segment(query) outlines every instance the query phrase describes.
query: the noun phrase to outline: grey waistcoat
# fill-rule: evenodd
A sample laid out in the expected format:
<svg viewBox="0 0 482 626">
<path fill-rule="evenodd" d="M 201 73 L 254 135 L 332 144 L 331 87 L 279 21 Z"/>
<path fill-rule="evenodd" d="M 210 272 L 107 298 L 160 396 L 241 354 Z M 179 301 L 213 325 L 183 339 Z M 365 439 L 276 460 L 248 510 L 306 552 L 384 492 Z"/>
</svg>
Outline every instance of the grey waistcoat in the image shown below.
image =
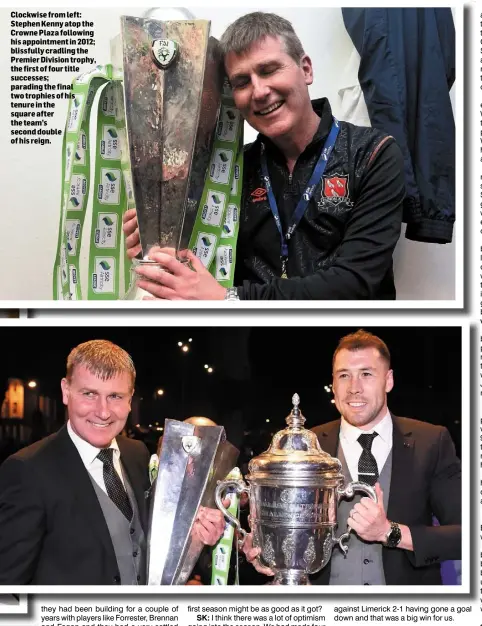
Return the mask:
<svg viewBox="0 0 482 626">
<path fill-rule="evenodd" d="M 346 559 L 337 546 L 334 547 L 331 561 L 330 584 L 335 585 L 386 585 L 383 568 L 382 553 L 383 546 L 379 543 L 368 543 L 358 538 L 356 534 L 352 531 L 348 544 L 348 550 Z M 350 510 L 365 494 L 358 494 L 351 500 L 341 500 L 338 509 L 338 527 L 336 535 L 340 536 L 345 531 Z M 392 452 L 390 452 L 379 478 L 379 482 L 384 494 L 384 506 L 387 511 L 392 465 Z M 346 483 L 352 481 L 341 444 L 339 442 L 337 455 L 342 464 L 342 470 Z"/>
<path fill-rule="evenodd" d="M 123 473 L 124 482 L 133 510 L 133 517 L 130 523 L 108 496 L 97 484 L 94 479 L 90 477 L 105 518 L 114 549 L 121 579 L 121 585 L 137 585 L 146 583 L 146 542 L 134 493 L 125 473 Z"/>
</svg>

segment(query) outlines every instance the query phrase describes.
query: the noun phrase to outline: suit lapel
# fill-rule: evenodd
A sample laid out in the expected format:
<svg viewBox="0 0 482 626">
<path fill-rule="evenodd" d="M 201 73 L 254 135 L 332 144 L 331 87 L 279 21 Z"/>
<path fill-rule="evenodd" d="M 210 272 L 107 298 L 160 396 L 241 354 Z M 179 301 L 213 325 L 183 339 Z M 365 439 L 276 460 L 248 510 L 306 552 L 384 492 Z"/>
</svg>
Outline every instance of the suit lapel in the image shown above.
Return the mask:
<svg viewBox="0 0 482 626">
<path fill-rule="evenodd" d="M 65 426 L 58 432 L 57 443 L 58 453 L 57 457 L 59 476 L 62 476 L 67 488 L 75 500 L 78 509 L 85 518 L 87 527 L 95 534 L 107 550 L 111 552 L 111 556 L 115 561 L 115 555 L 109 531 L 89 475 L 69 435 Z"/>
<path fill-rule="evenodd" d="M 321 446 L 323 450 L 335 458 L 338 447 L 340 424 L 340 420 L 336 420 L 320 427 L 316 429 L 316 433 Z"/>
<path fill-rule="evenodd" d="M 410 503 L 407 499 L 407 492 L 406 485 L 411 483 L 415 478 L 413 475 L 413 458 L 415 442 L 412 436 L 412 432 L 410 428 L 406 426 L 403 419 L 392 415 L 393 429 L 392 464 L 389 499 L 387 513 L 387 518 L 398 522 L 403 518 L 405 510 L 410 507 Z"/>
<path fill-rule="evenodd" d="M 145 488 L 145 475 L 147 475 L 148 470 L 147 466 L 143 471 L 136 457 L 135 450 L 128 440 L 118 437 L 117 442 L 120 450 L 122 466 L 126 473 L 135 496 L 143 528 L 146 529 L 146 500 L 144 486 Z"/>
</svg>

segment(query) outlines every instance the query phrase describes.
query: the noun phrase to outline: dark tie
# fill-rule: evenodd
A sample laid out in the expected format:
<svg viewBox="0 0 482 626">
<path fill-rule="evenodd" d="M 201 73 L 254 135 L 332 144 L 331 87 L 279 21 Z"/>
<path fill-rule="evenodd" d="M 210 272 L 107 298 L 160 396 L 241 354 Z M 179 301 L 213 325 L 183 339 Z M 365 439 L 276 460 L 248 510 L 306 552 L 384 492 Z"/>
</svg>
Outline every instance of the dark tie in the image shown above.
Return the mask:
<svg viewBox="0 0 482 626">
<path fill-rule="evenodd" d="M 362 434 L 358 437 L 358 441 L 363 448 L 358 465 L 358 480 L 366 483 L 370 485 L 375 485 L 379 477 L 378 469 L 376 460 L 371 451 L 373 441 L 378 434 L 375 432 L 371 434 Z"/>
<path fill-rule="evenodd" d="M 132 507 L 125 489 L 119 476 L 115 469 L 113 462 L 113 454 L 114 450 L 111 447 L 106 449 L 102 449 L 97 456 L 103 464 L 103 476 L 108 496 L 119 509 L 127 519 L 128 521 L 132 520 L 133 514 Z"/>
</svg>

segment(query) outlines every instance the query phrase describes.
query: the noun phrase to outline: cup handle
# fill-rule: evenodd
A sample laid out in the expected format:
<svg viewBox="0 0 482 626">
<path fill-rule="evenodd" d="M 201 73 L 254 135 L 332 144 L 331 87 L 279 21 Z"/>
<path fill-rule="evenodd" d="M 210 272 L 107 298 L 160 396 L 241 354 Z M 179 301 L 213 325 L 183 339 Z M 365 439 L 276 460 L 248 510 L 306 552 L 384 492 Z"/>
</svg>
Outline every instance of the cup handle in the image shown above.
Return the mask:
<svg viewBox="0 0 482 626">
<path fill-rule="evenodd" d="M 248 533 L 241 527 L 240 521 L 225 508 L 222 502 L 226 490 L 230 488 L 235 490 L 236 494 L 240 495 L 245 491 L 249 496 L 250 487 L 242 480 L 227 480 L 223 481 L 219 481 L 215 493 L 215 502 L 217 506 L 228 520 L 234 525 L 241 536 L 238 540 L 238 546 L 241 548 L 245 540 Z"/>
<path fill-rule="evenodd" d="M 374 488 L 366 483 L 355 481 L 350 483 L 343 489 L 338 489 L 337 491 L 338 499 L 345 498 L 352 498 L 357 491 L 363 492 L 376 503 L 379 502 Z M 348 549 L 348 545 L 346 545 L 350 536 L 351 528 L 348 526 L 346 532 L 339 537 L 333 537 L 333 543 L 338 545 L 346 558 Z"/>
</svg>

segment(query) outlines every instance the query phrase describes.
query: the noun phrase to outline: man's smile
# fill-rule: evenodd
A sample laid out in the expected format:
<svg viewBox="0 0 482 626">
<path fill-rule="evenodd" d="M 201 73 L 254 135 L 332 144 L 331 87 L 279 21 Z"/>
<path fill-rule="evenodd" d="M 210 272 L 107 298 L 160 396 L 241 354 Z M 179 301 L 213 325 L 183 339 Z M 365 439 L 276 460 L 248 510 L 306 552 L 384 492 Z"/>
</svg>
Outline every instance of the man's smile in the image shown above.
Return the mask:
<svg viewBox="0 0 482 626">
<path fill-rule="evenodd" d="M 271 105 L 270 106 L 255 112 L 256 115 L 261 116 L 265 116 L 278 110 L 284 103 L 284 101 L 280 101 Z"/>
<path fill-rule="evenodd" d="M 90 420 L 87 420 L 89 424 L 95 427 L 100 428 L 106 428 L 112 425 L 113 422 L 109 421 L 111 422 L 102 423 L 104 422 L 94 422 Z"/>
</svg>

